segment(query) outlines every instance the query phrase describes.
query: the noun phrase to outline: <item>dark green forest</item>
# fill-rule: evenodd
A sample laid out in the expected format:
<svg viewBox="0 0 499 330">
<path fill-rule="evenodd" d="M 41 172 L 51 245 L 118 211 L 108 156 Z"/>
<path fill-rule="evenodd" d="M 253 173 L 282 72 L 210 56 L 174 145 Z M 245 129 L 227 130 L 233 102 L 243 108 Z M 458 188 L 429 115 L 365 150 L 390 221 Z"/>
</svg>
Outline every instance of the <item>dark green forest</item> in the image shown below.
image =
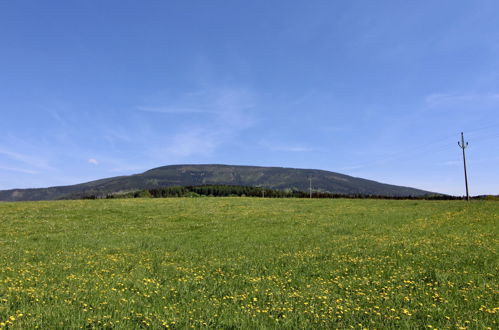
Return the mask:
<svg viewBox="0 0 499 330">
<path fill-rule="evenodd" d="M 376 195 L 354 194 L 334 194 L 326 192 L 322 192 L 312 191 L 311 196 L 309 192 L 294 190 L 279 190 L 259 187 L 228 185 L 201 185 L 197 186 L 177 186 L 140 190 L 122 193 L 115 193 L 104 195 L 97 195 L 93 194 L 81 197 L 84 199 L 100 199 L 104 198 L 108 199 L 119 198 L 161 198 L 184 197 L 242 197 L 287 198 L 345 198 L 364 199 L 368 198 L 377 199 L 396 199 L 400 200 L 404 199 L 419 200 L 459 200 L 464 197 L 451 196 L 438 194 L 425 196 L 390 196 Z M 476 196 L 472 199 L 495 199 L 495 196 Z"/>
</svg>

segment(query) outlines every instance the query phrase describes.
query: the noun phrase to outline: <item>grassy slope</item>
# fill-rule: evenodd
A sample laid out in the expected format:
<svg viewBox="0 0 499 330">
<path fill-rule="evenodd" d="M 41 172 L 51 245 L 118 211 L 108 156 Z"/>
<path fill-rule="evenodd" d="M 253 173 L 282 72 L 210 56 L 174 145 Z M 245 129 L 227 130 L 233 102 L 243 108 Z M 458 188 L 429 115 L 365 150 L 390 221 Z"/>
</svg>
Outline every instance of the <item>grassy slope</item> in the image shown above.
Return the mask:
<svg viewBox="0 0 499 330">
<path fill-rule="evenodd" d="M 128 328 L 141 326 L 164 327 L 204 326 L 258 328 L 265 327 L 343 328 L 348 326 L 377 328 L 422 327 L 497 327 L 498 262 L 497 258 L 499 207 L 498 202 L 442 202 L 420 201 L 261 199 L 240 198 L 110 200 L 10 203 L 0 203 L 0 328 L 8 320 L 14 328 L 72 328 L 84 326 Z"/>
</svg>

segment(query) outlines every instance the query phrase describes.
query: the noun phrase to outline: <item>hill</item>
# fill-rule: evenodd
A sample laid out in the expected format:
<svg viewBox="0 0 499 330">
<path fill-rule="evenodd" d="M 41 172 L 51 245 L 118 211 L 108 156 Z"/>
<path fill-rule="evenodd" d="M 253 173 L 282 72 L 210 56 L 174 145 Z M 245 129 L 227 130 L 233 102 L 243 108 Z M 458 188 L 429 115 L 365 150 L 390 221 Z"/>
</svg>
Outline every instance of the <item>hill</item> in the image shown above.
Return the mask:
<svg viewBox="0 0 499 330">
<path fill-rule="evenodd" d="M 140 174 L 108 178 L 75 185 L 30 189 L 17 189 L 0 191 L 0 201 L 27 201 L 78 198 L 88 195 L 104 195 L 112 193 L 173 186 L 220 185 L 231 185 L 261 187 L 283 190 L 287 189 L 305 191 L 309 190 L 309 178 L 312 178 L 312 186 L 314 191 L 350 195 L 354 194 L 365 195 L 375 195 L 395 197 L 406 196 L 421 196 L 433 194 L 427 191 L 407 187 L 385 184 L 374 181 L 323 170 L 249 166 L 217 165 L 171 165 L 152 169 Z"/>
</svg>

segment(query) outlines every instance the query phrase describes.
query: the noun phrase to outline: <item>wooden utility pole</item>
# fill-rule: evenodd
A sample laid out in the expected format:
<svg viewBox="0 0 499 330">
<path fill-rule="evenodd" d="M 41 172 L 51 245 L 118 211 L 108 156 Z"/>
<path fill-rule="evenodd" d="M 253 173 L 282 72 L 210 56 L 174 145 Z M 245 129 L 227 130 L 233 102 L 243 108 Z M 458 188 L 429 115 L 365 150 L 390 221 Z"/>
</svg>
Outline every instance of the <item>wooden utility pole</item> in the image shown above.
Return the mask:
<svg viewBox="0 0 499 330">
<path fill-rule="evenodd" d="M 309 196 L 311 200 L 312 197 L 312 177 L 309 177 Z"/>
<path fill-rule="evenodd" d="M 464 138 L 464 134 L 465 133 L 461 132 L 461 142 L 458 142 L 459 147 L 462 149 L 463 158 L 464 166 L 465 185 L 466 187 L 466 200 L 469 201 L 468 178 L 467 180 L 467 169 L 466 164 L 465 149 L 467 148 L 468 144 L 468 142 L 465 143 Z"/>
</svg>

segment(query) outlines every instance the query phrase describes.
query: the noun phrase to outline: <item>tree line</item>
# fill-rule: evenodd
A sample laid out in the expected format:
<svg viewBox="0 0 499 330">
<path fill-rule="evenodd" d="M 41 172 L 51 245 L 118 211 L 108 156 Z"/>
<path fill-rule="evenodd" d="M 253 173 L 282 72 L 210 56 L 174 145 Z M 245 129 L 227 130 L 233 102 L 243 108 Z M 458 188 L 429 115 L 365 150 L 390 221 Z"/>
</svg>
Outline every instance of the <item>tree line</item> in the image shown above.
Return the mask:
<svg viewBox="0 0 499 330">
<path fill-rule="evenodd" d="M 119 198 L 159 198 L 182 197 L 255 197 L 278 198 L 309 198 L 311 193 L 291 189 L 281 190 L 259 187 L 228 185 L 200 185 L 198 186 L 174 186 L 126 192 L 105 194 L 90 194 L 82 196 L 83 199 L 100 199 L 104 198 L 108 199 Z M 311 198 L 342 198 L 365 199 L 388 199 L 401 200 L 405 199 L 416 200 L 459 200 L 464 197 L 437 194 L 433 195 L 419 196 L 392 196 L 369 194 L 339 194 L 324 192 L 312 191 Z M 471 199 L 483 199 L 498 200 L 499 196 L 475 196 Z"/>
</svg>

